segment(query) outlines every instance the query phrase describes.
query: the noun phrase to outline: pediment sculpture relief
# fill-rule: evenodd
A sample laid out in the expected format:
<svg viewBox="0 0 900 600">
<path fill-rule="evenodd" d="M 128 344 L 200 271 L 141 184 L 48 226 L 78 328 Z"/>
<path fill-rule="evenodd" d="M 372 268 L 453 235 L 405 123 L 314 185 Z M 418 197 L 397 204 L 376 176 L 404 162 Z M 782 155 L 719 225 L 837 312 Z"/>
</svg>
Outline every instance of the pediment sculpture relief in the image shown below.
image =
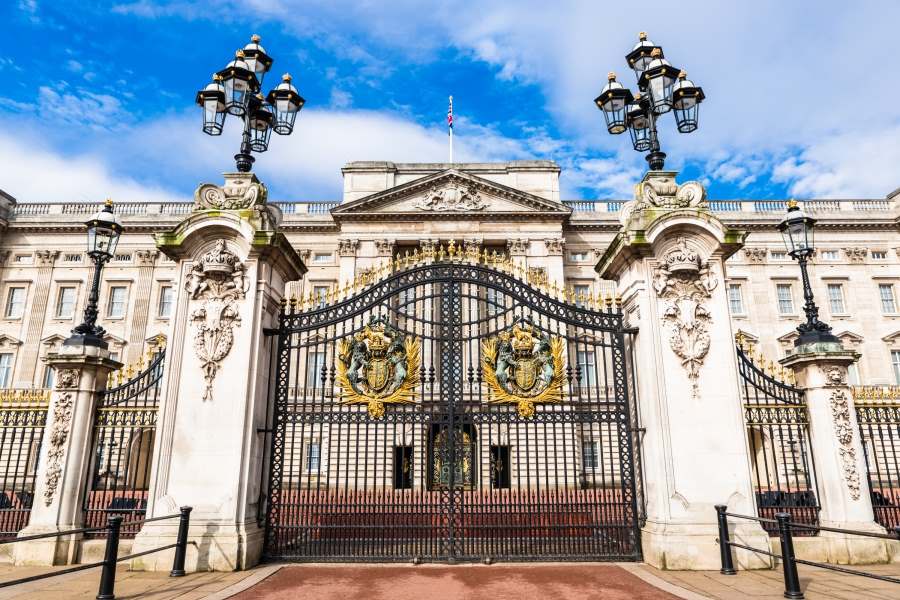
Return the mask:
<svg viewBox="0 0 900 600">
<path fill-rule="evenodd" d="M 674 353 L 680 358 L 692 387 L 692 395 L 696 399 L 699 389 L 699 371 L 710 348 L 711 340 L 708 329 L 712 319 L 711 314 L 705 304 L 718 284 L 707 261 L 703 260 L 697 252 L 688 246 L 684 238 L 679 238 L 677 245 L 663 256 L 662 264 L 655 270 L 653 285 L 658 297 L 664 301 L 662 318 L 670 332 L 669 343 Z"/>
<path fill-rule="evenodd" d="M 203 400 L 211 400 L 213 382 L 223 360 L 231 350 L 233 343 L 233 329 L 241 323 L 238 301 L 245 297 L 247 280 L 245 266 L 234 253 L 227 249 L 224 240 L 218 240 L 213 249 L 205 253 L 193 266 L 187 278 L 186 288 L 192 300 L 199 301 L 200 305 L 191 312 L 190 318 L 196 329 L 193 342 L 195 353 L 200 360 L 205 383 Z"/>
<path fill-rule="evenodd" d="M 195 192 L 195 201 L 194 210 L 205 210 L 209 209 L 230 210 L 248 209 L 266 203 L 267 195 L 267 189 L 264 184 L 254 180 L 250 175 L 240 174 L 236 176 L 226 175 L 226 180 L 224 186 L 218 186 L 214 184 L 201 184 Z"/>
<path fill-rule="evenodd" d="M 439 188 L 435 186 L 431 188 L 424 198 L 415 203 L 415 207 L 424 210 L 439 212 L 481 211 L 488 206 L 488 202 L 482 197 L 478 191 L 467 185 L 452 184 Z"/>
<path fill-rule="evenodd" d="M 708 204 L 705 187 L 698 181 L 691 181 L 680 184 L 676 182 L 674 173 L 663 172 L 651 175 L 637 186 L 634 200 L 626 203 L 620 212 L 620 222 L 626 224 L 634 213 L 653 208 L 664 209 L 707 208 Z"/>
</svg>

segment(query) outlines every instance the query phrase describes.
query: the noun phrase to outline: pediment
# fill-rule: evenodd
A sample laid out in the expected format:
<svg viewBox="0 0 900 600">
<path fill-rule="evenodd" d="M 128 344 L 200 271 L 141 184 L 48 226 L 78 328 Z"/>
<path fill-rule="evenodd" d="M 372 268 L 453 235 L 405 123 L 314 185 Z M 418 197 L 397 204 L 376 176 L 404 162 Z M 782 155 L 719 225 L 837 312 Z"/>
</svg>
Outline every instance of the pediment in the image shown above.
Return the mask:
<svg viewBox="0 0 900 600">
<path fill-rule="evenodd" d="M 900 330 L 897 331 L 882 338 L 884 342 L 891 344 L 900 342 Z"/>
<path fill-rule="evenodd" d="M 566 219 L 571 213 L 571 207 L 476 176 L 453 169 L 448 169 L 338 206 L 330 211 L 334 220 L 377 219 L 391 219 L 414 220 L 474 218 L 479 219 L 494 219 L 501 216 L 517 219 L 538 218 Z"/>
<path fill-rule="evenodd" d="M 10 348 L 17 347 L 22 344 L 22 341 L 14 337 L 7 334 L 0 334 L 0 347 L 6 348 Z"/>
</svg>

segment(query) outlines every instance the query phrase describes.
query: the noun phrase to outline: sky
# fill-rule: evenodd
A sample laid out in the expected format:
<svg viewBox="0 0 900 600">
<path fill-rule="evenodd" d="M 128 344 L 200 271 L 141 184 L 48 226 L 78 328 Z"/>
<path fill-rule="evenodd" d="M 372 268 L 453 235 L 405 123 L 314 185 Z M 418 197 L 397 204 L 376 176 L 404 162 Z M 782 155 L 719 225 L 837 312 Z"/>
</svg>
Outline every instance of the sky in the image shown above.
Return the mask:
<svg viewBox="0 0 900 600">
<path fill-rule="evenodd" d="M 269 151 L 256 157 L 255 173 L 268 185 L 272 200 L 339 200 L 342 187 L 340 167 L 350 161 L 443 162 L 448 160 L 447 96 L 454 96 L 454 157 L 457 162 L 553 159 L 561 165 L 561 194 L 564 199 L 630 197 L 646 166 L 642 153 L 633 152 L 627 135 L 610 136 L 593 102 L 611 69 L 634 90 L 634 77 L 623 59 L 643 29 L 705 93 L 698 132 L 679 135 L 670 114 L 660 121 L 661 144 L 680 180 L 701 179 L 712 198 L 881 198 L 900 186 L 900 77 L 896 65 L 896 25 L 900 20 L 900 1 L 696 1 L 627 3 L 600 1 L 444 1 L 243 0 L 78 2 L 34 0 L 8 0 L 0 5 L 0 82 L 0 188 L 21 201 L 186 201 L 200 181 L 219 182 L 239 147 L 240 123 L 229 116 L 223 136 L 203 135 L 195 94 L 256 32 L 275 63 L 263 86 L 268 91 L 288 71 L 307 102 L 290 137 L 273 135 Z"/>
</svg>

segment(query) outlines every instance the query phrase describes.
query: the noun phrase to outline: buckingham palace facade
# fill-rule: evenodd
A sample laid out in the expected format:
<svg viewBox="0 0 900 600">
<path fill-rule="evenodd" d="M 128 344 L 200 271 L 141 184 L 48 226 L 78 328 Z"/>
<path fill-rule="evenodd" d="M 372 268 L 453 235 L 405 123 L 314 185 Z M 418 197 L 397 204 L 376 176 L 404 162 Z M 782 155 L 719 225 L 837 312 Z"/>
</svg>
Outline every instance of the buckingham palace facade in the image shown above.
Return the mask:
<svg viewBox="0 0 900 600">
<path fill-rule="evenodd" d="M 612 286 L 598 277 L 593 267 L 619 229 L 619 211 L 625 199 L 567 200 L 559 198 L 559 167 L 549 161 L 517 161 L 505 163 L 443 164 L 352 162 L 343 168 L 344 197 L 326 202 L 295 200 L 269 202 L 282 211 L 281 229 L 310 268 L 304 282 L 289 285 L 287 296 L 326 298 L 327 294 L 388 257 L 450 240 L 522 258 L 535 277 L 562 284 L 577 297 L 611 293 Z M 49 388 L 52 375 L 40 359 L 62 342 L 80 318 L 92 268 L 84 250 L 84 221 L 100 204 L 65 201 L 35 202 L 0 192 L 0 388 Z M 845 345 L 863 354 L 850 376 L 853 384 L 900 384 L 900 193 L 896 191 L 884 198 L 804 201 L 803 207 L 819 220 L 816 256 L 812 267 L 813 287 L 822 315 Z M 117 210 L 126 229 L 113 260 L 106 266 L 100 300 L 100 319 L 108 332 L 113 357 L 127 363 L 136 361 L 153 341 L 167 334 L 173 310 L 175 265 L 154 247 L 153 234 L 173 226 L 192 209 L 190 203 L 147 203 L 138 198 L 115 198 Z M 733 326 L 772 358 L 783 357 L 793 347 L 794 329 L 803 319 L 803 300 L 798 269 L 785 250 L 776 226 L 786 207 L 780 200 L 710 200 L 711 209 L 727 224 L 750 231 L 745 247 L 728 260 L 727 287 Z M 415 207 L 390 204 L 390 199 L 415 182 L 427 180 L 432 186 L 448 173 L 461 175 L 456 191 L 463 196 L 472 181 L 487 180 L 509 192 L 507 211 L 521 210 L 509 226 L 435 206 L 442 219 L 416 222 Z M 518 196 L 542 200 L 548 206 L 524 208 Z M 341 212 L 362 198 L 369 204 L 364 211 Z M 467 200 L 441 197 L 428 200 L 435 203 Z"/>
</svg>

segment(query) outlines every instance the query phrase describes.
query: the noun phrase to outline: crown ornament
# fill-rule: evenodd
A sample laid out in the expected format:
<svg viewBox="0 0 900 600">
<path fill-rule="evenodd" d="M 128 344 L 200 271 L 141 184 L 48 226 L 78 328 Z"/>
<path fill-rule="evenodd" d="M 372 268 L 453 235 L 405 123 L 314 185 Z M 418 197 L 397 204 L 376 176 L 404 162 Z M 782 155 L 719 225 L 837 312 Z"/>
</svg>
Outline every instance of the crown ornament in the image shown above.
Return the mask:
<svg viewBox="0 0 900 600">
<path fill-rule="evenodd" d="M 234 271 L 237 263 L 237 258 L 234 254 L 227 250 L 224 240 L 218 240 L 213 248 L 202 256 L 200 261 L 202 270 L 205 275 L 216 276 L 222 277 L 231 275 Z"/>
<path fill-rule="evenodd" d="M 701 259 L 698 253 L 689 247 L 684 238 L 679 238 L 676 247 L 667 253 L 665 257 L 666 267 L 670 273 L 698 273 L 701 267 Z"/>
</svg>

